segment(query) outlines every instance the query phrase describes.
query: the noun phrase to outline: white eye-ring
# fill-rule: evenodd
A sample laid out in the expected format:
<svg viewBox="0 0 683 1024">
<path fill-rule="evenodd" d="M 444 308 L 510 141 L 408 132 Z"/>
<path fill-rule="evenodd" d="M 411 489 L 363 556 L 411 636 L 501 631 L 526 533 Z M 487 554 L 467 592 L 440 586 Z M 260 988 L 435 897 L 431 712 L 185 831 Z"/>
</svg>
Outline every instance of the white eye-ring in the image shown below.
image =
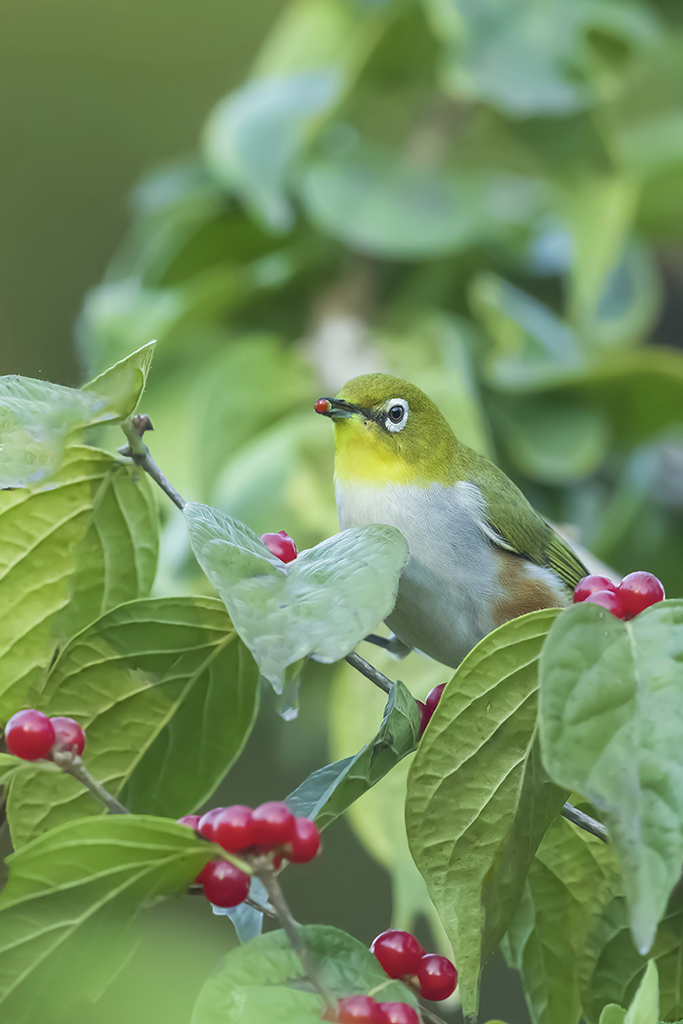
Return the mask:
<svg viewBox="0 0 683 1024">
<path fill-rule="evenodd" d="M 400 398 L 396 398 L 388 401 L 385 406 L 385 428 L 391 432 L 399 432 L 404 428 L 407 422 L 409 413 L 409 406 L 406 400 Z"/>
</svg>

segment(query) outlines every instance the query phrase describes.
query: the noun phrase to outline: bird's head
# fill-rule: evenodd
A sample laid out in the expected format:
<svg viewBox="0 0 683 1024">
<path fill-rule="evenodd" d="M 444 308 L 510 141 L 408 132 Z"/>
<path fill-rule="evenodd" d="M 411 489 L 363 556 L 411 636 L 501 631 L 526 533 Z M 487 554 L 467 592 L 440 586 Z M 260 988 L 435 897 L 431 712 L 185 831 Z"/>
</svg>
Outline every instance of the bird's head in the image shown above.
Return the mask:
<svg viewBox="0 0 683 1024">
<path fill-rule="evenodd" d="M 444 417 L 434 403 L 416 385 L 384 374 L 376 373 L 356 377 L 346 383 L 334 398 L 321 398 L 315 404 L 315 411 L 331 418 L 335 426 L 335 463 L 337 479 L 345 483 L 383 484 L 394 483 L 427 486 L 434 482 L 449 484 L 454 482 L 458 443 Z"/>
</svg>

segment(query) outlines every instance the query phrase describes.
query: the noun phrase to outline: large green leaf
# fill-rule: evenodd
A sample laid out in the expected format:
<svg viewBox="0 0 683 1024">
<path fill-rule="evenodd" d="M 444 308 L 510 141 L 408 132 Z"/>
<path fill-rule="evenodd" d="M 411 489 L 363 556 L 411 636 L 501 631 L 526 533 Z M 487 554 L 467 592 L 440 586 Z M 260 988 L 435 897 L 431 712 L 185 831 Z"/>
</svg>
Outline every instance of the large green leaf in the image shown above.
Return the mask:
<svg viewBox="0 0 683 1024">
<path fill-rule="evenodd" d="M 400 681 L 394 684 L 388 698 L 379 733 L 355 755 L 326 766 L 314 772 L 286 799 L 295 814 L 315 820 L 320 828 L 325 828 L 382 778 L 404 757 L 415 749 L 420 735 L 420 715 L 417 703 Z"/>
<path fill-rule="evenodd" d="M 521 974 L 533 1024 L 577 1024 L 582 1012 L 579 978 L 579 962 L 585 950 L 589 933 L 602 909 L 621 888 L 615 853 L 609 846 L 559 817 L 545 834 L 532 863 L 521 900 L 504 941 L 504 951 L 507 959 Z"/>
<path fill-rule="evenodd" d="M 473 1016 L 477 1011 L 481 961 L 498 945 L 515 912 L 533 856 L 547 828 L 560 810 L 566 795 L 544 776 L 535 742 L 537 663 L 547 633 L 558 612 L 552 608 L 513 619 L 484 638 L 467 656 L 447 686 L 421 740 L 409 775 L 406 814 L 410 847 L 454 949 L 464 1012 Z"/>
<path fill-rule="evenodd" d="M 683 691 L 680 663 L 683 658 L 683 600 L 656 604 L 626 623 L 595 605 L 583 604 L 566 610 L 552 627 L 541 658 L 539 720 L 544 765 L 557 783 L 578 791 L 590 801 L 604 820 L 619 855 L 635 943 L 643 954 L 650 948 L 669 897 L 683 870 L 683 725 L 679 712 Z"/>
<path fill-rule="evenodd" d="M 39 838 L 8 858 L 9 879 L 0 899 L 0 1013 L 4 1024 L 28 1024 L 66 1008 L 62 1000 L 80 1001 L 96 998 L 131 951 L 128 924 L 144 902 L 184 891 L 206 861 L 219 855 L 218 848 L 204 841 L 191 829 L 155 818 L 119 815 L 71 822 Z"/>
<path fill-rule="evenodd" d="M 281 1024 L 319 1024 L 323 1007 L 321 998 L 301 983 L 305 972 L 283 931 L 276 931 L 251 941 L 235 949 L 226 957 L 223 967 L 207 981 L 201 992 L 192 1017 L 192 1024 Z M 327 990 L 335 998 L 356 994 L 371 994 L 379 1001 L 396 1001 L 416 1005 L 412 991 L 401 982 L 390 980 L 370 950 L 356 939 L 335 928 L 327 926 L 307 926 L 299 930 Z"/>
<path fill-rule="evenodd" d="M 208 165 L 220 180 L 240 195 L 269 229 L 284 230 L 292 226 L 293 214 L 286 187 L 291 166 L 339 102 L 376 39 L 386 18 L 385 12 L 360 9 L 348 0 L 297 0 L 286 9 L 259 57 L 253 78 L 221 102 L 212 113 L 205 128 L 204 149 Z"/>
<path fill-rule="evenodd" d="M 308 656 L 323 662 L 335 662 L 351 651 L 393 608 L 399 576 L 407 558 L 407 545 L 401 534 L 392 527 L 375 525 L 347 530 L 304 552 L 285 567 L 247 526 L 215 509 L 191 502 L 184 509 L 193 549 L 198 561 L 226 604 L 235 628 L 252 653 L 264 677 L 269 680 L 278 693 L 282 692 L 287 668 Z"/>
<path fill-rule="evenodd" d="M 154 346 L 153 341 L 114 366 L 80 390 L 66 387 L 45 381 L 15 376 L 0 377 L 0 488 L 23 487 L 36 484 L 54 475 L 61 465 L 69 439 L 87 426 L 108 422 L 116 422 L 132 412 L 143 389 Z"/>
<path fill-rule="evenodd" d="M 90 772 L 111 792 L 122 796 L 130 809 L 178 817 L 195 809 L 206 800 L 239 754 L 252 727 L 258 700 L 258 669 L 238 639 L 221 603 L 216 599 L 187 597 L 133 601 L 107 614 L 70 642 L 52 667 L 37 704 L 49 714 L 73 716 L 87 731 L 85 759 Z M 70 776 L 25 772 L 12 781 L 7 810 L 14 844 L 18 846 L 40 832 L 72 819 L 103 812 L 101 805 Z"/>
<path fill-rule="evenodd" d="M 579 963 L 579 976 L 584 1017 L 592 1024 L 596 1024 L 604 1007 L 613 1003 L 628 1006 L 636 992 L 649 961 L 638 953 L 631 938 L 627 905 L 623 896 L 616 896 L 602 908 L 589 936 Z M 683 1013 L 683 980 L 680 967 L 683 957 L 683 904 L 680 887 L 671 899 L 659 925 L 649 958 L 656 961 L 659 977 L 660 1018 L 664 1021 L 679 1021 Z"/>
<path fill-rule="evenodd" d="M 477 179 L 450 176 L 443 172 L 406 162 L 389 153 L 362 148 L 342 157 L 320 157 L 309 162 L 301 183 L 301 197 L 307 212 L 316 227 L 354 249 L 374 256 L 393 259 L 424 259 L 466 248 L 490 233 L 492 222 L 486 206 L 486 195 Z"/>
<path fill-rule="evenodd" d="M 24 703 L 29 687 L 39 678 L 60 642 L 117 604 L 148 594 L 156 571 L 158 536 L 158 515 L 151 487 L 142 472 L 104 452 L 79 446 L 68 451 L 60 471 L 42 488 L 0 491 L 0 721 L 4 721 Z"/>
</svg>

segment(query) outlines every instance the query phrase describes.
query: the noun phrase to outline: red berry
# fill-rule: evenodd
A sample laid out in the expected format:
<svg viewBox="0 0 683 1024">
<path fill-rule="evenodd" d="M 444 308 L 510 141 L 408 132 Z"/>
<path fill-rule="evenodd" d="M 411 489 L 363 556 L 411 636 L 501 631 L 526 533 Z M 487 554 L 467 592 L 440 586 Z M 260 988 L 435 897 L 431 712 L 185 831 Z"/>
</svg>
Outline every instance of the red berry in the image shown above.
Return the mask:
<svg viewBox="0 0 683 1024">
<path fill-rule="evenodd" d="M 199 830 L 198 827 L 201 819 L 199 815 L 192 814 L 183 816 L 181 818 L 177 819 L 177 823 L 180 824 L 185 825 L 197 831 Z"/>
<path fill-rule="evenodd" d="M 265 533 L 260 538 L 273 554 L 284 563 L 289 563 L 296 559 L 298 553 L 295 543 L 290 536 L 283 530 L 276 533 Z"/>
<path fill-rule="evenodd" d="M 436 709 L 446 684 L 442 684 L 438 685 L 431 690 L 427 696 L 425 703 L 427 710 L 431 717 Z"/>
<path fill-rule="evenodd" d="M 66 745 L 79 756 L 83 753 L 86 738 L 85 733 L 81 726 L 72 718 L 59 716 L 50 718 L 55 734 L 55 741 Z"/>
<path fill-rule="evenodd" d="M 214 841 L 214 821 L 226 808 L 222 807 L 218 807 L 210 810 L 201 817 L 198 824 L 197 829 L 207 840 Z"/>
<path fill-rule="evenodd" d="M 48 759 L 55 740 L 55 731 L 51 721 L 45 713 L 32 709 L 27 709 L 15 713 L 9 720 L 5 728 L 5 739 L 8 750 L 11 754 L 26 760 Z"/>
<path fill-rule="evenodd" d="M 624 613 L 623 617 L 629 619 L 637 615 L 646 608 L 665 599 L 664 588 L 659 579 L 651 573 L 643 571 L 636 571 L 626 576 L 619 586 L 618 591 Z"/>
<path fill-rule="evenodd" d="M 415 1009 L 408 1004 L 396 1002 L 379 1003 L 387 1024 L 420 1024 L 419 1018 Z"/>
<path fill-rule="evenodd" d="M 201 873 L 204 894 L 210 902 L 221 907 L 233 907 L 243 902 L 249 894 L 250 882 L 250 877 L 232 864 L 226 861 L 213 861 L 208 863 Z"/>
<path fill-rule="evenodd" d="M 416 703 L 417 703 L 420 715 L 420 728 L 419 735 L 422 736 L 427 725 L 431 717 L 431 715 L 424 702 L 417 700 Z"/>
<path fill-rule="evenodd" d="M 314 407 L 315 411 L 320 414 L 324 414 L 328 413 L 331 409 L 331 404 L 328 398 L 320 398 L 315 402 Z"/>
<path fill-rule="evenodd" d="M 321 839 L 320 833 L 314 822 L 304 817 L 296 817 L 294 837 L 287 845 L 284 850 L 285 857 L 292 863 L 306 863 L 314 859 L 320 849 Z"/>
<path fill-rule="evenodd" d="M 270 849 L 275 846 L 286 844 L 293 840 L 296 828 L 294 816 L 286 804 L 282 802 L 270 801 L 261 805 L 253 812 L 254 842 L 260 846 Z"/>
<path fill-rule="evenodd" d="M 400 978 L 415 973 L 418 965 L 425 954 L 423 949 L 415 938 L 408 932 L 393 929 L 389 929 L 377 936 L 373 941 L 370 948 L 387 974 L 393 978 Z"/>
<path fill-rule="evenodd" d="M 416 972 L 422 996 L 427 999 L 437 1001 L 445 999 L 454 992 L 457 982 L 457 972 L 451 961 L 445 957 L 434 954 L 429 954 L 422 957 L 417 967 Z"/>
<path fill-rule="evenodd" d="M 236 853 L 254 844 L 256 840 L 253 819 L 253 811 L 248 807 L 241 805 L 234 805 L 222 810 L 212 821 L 212 829 L 213 841 L 222 846 L 227 852 Z"/>
<path fill-rule="evenodd" d="M 372 997 L 364 995 L 356 995 L 338 1000 L 337 1021 L 341 1024 L 386 1024 L 386 1018 L 380 1006 Z"/>
<path fill-rule="evenodd" d="M 579 603 L 584 601 L 592 594 L 604 590 L 616 592 L 617 588 L 615 584 L 607 577 L 599 575 L 588 575 L 580 580 L 575 589 L 573 599 L 574 603 Z"/>
<path fill-rule="evenodd" d="M 624 618 L 624 611 L 621 602 L 620 594 L 614 591 L 602 590 L 591 594 L 585 599 L 585 603 L 590 603 L 595 604 L 609 611 L 618 618 Z"/>
</svg>

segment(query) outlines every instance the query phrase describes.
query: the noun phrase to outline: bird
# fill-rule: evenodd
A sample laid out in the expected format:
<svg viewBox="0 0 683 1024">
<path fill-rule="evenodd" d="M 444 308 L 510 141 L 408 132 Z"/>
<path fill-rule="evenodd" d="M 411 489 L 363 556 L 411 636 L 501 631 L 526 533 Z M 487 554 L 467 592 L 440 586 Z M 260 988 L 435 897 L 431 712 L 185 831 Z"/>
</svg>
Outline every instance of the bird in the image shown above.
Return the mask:
<svg viewBox="0 0 683 1024">
<path fill-rule="evenodd" d="M 406 539 L 410 555 L 400 578 L 395 606 L 385 622 L 393 634 L 391 638 L 368 637 L 401 657 L 413 649 L 455 669 L 471 649 L 498 626 L 527 612 L 570 604 L 575 586 L 589 572 L 571 548 L 533 508 L 519 489 L 499 467 L 458 440 L 436 404 L 414 384 L 382 373 L 370 373 L 350 379 L 334 397 L 317 399 L 314 411 L 333 420 L 335 440 L 335 491 L 340 530 L 376 523 L 396 527 Z"/>
</svg>

